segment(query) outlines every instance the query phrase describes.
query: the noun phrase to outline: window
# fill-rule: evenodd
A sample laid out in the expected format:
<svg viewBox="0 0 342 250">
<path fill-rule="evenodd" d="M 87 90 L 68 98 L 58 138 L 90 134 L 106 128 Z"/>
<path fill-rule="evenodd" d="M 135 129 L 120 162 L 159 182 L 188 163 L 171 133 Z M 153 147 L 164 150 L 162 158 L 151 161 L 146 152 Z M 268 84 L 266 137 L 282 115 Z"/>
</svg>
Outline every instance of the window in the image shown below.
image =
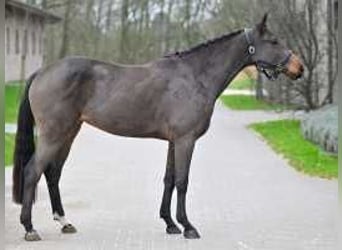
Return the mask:
<svg viewBox="0 0 342 250">
<path fill-rule="evenodd" d="M 15 36 L 15 53 L 18 54 L 20 53 L 20 44 L 19 44 L 20 42 L 19 37 L 20 39 L 19 35 L 19 31 L 17 30 L 16 29 Z"/>
<path fill-rule="evenodd" d="M 8 26 L 6 29 L 6 51 L 9 56 L 10 53 L 11 44 L 10 33 L 10 29 Z"/>
<path fill-rule="evenodd" d="M 34 31 L 32 33 L 32 54 L 35 55 L 36 53 L 36 35 Z"/>
<path fill-rule="evenodd" d="M 27 30 L 24 31 L 23 46 L 23 54 L 26 55 L 28 51 L 28 34 Z"/>
</svg>

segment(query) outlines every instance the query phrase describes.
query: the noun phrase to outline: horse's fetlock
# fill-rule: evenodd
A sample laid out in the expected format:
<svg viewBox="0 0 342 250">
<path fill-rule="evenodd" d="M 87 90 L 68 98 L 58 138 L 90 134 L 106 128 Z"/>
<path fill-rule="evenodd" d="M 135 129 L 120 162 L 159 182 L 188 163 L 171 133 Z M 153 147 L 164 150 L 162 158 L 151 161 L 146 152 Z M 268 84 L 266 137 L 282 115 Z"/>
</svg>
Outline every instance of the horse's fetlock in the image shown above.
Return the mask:
<svg viewBox="0 0 342 250">
<path fill-rule="evenodd" d="M 188 221 L 186 215 L 178 214 L 177 213 L 176 218 L 177 220 L 180 224 L 185 225 L 189 222 Z"/>
<path fill-rule="evenodd" d="M 169 217 L 170 216 L 166 215 L 168 214 L 163 211 L 160 211 L 160 218 L 161 218 L 165 219 Z"/>
<path fill-rule="evenodd" d="M 26 218 L 28 217 L 21 216 L 20 219 L 20 223 L 24 226 L 26 231 L 28 231 L 32 230 L 33 227 L 31 222 L 31 218 Z"/>
</svg>

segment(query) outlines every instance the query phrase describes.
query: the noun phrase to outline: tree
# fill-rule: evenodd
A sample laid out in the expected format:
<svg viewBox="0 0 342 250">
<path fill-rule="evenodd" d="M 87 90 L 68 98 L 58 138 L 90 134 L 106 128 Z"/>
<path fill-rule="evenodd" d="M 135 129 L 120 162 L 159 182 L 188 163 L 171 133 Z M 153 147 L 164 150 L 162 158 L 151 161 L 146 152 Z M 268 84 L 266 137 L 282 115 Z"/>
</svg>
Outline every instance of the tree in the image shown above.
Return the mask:
<svg viewBox="0 0 342 250">
<path fill-rule="evenodd" d="M 43 8 L 63 17 L 62 25 L 47 26 L 45 62 L 50 62 L 67 55 L 82 55 L 110 61 L 117 61 L 123 63 L 142 63 L 161 56 L 166 53 L 188 48 L 196 44 L 232 31 L 246 27 L 252 28 L 267 10 L 270 15 L 270 23 L 271 29 L 282 35 L 285 44 L 298 54 L 305 66 L 305 74 L 302 80 L 294 82 L 281 78 L 275 83 L 261 80 L 257 81 L 257 98 L 263 98 L 263 88 L 268 88 L 269 95 L 274 101 L 286 103 L 296 102 L 309 109 L 316 108 L 333 101 L 333 92 L 336 85 L 337 61 L 337 30 L 334 26 L 335 22 L 326 13 L 330 11 L 333 0 L 329 0 L 323 4 L 318 0 L 284 0 L 280 1 L 268 0 L 176 0 L 172 1 L 160 0 L 143 0 L 139 1 L 127 0 L 42 0 L 36 2 L 41 4 Z"/>
<path fill-rule="evenodd" d="M 120 48 L 120 60 L 123 62 L 127 59 L 128 55 L 127 45 L 128 41 L 128 27 L 129 29 L 128 18 L 129 0 L 122 0 L 121 7 L 121 29 Z"/>
<path fill-rule="evenodd" d="M 63 22 L 62 41 L 61 50 L 60 48 L 59 58 L 62 58 L 66 56 L 68 52 L 69 44 L 69 33 L 71 18 L 71 14 L 72 10 L 73 2 L 72 0 L 66 0 L 66 4 L 65 9 Z"/>
<path fill-rule="evenodd" d="M 285 93 L 277 100 L 286 103 L 294 102 L 308 109 L 314 109 L 323 105 L 321 98 L 326 85 L 324 84 L 326 75 L 324 60 L 325 40 L 321 39 L 327 35 L 324 30 L 324 20 L 323 16 L 324 9 L 320 0 L 306 0 L 301 2 L 290 0 L 283 0 L 285 1 L 274 3 L 272 0 L 268 3 L 275 8 L 281 8 L 277 15 L 273 15 L 273 22 L 270 22 L 273 29 L 278 31 L 277 33 L 282 34 L 283 40 L 291 49 L 297 53 L 302 60 L 305 68 L 305 73 L 302 79 L 295 82 L 284 78 L 277 83 L 281 89 L 280 93 Z"/>
<path fill-rule="evenodd" d="M 333 103 L 333 96 L 334 86 L 336 81 L 337 71 L 337 64 L 334 64 L 334 60 L 338 60 L 333 56 L 338 54 L 337 53 L 337 41 L 335 25 L 335 20 L 333 19 L 334 15 L 333 0 L 327 0 L 327 35 L 328 33 L 327 40 L 327 76 L 328 88 L 326 96 L 324 100 L 323 99 L 323 104 L 329 104 Z"/>
</svg>

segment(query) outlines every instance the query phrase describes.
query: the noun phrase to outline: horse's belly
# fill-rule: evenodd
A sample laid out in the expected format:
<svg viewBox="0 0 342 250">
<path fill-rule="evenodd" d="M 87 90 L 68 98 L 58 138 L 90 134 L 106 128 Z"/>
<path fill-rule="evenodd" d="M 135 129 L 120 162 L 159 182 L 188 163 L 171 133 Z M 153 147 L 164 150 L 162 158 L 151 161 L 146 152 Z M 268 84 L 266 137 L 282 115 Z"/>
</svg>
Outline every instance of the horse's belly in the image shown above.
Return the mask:
<svg viewBox="0 0 342 250">
<path fill-rule="evenodd" d="M 138 120 L 135 118 L 129 119 L 125 118 L 117 119 L 92 119 L 86 116 L 82 116 L 82 120 L 87 123 L 102 130 L 112 134 L 117 135 L 129 137 L 148 137 L 155 138 L 166 139 L 158 126 L 157 127 L 155 122 L 143 120 Z"/>
</svg>

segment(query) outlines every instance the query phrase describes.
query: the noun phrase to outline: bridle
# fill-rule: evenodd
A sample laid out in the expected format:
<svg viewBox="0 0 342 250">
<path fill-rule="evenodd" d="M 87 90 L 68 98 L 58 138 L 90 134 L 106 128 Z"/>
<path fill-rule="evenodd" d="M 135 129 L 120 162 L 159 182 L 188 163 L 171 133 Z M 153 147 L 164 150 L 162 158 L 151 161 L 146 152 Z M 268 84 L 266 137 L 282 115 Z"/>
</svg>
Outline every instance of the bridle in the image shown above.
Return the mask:
<svg viewBox="0 0 342 250">
<path fill-rule="evenodd" d="M 281 73 L 287 70 L 287 65 L 289 61 L 291 56 L 291 53 L 288 49 L 286 52 L 283 60 L 276 64 L 272 64 L 268 62 L 261 60 L 256 60 L 255 63 L 256 67 L 258 71 L 264 73 L 267 78 L 271 80 L 275 80 L 278 76 Z M 252 29 L 244 29 L 244 33 L 248 46 L 248 47 L 247 51 L 250 57 L 254 55 L 256 51 L 256 49 L 253 43 L 253 41 L 250 34 L 251 30 Z"/>
</svg>

